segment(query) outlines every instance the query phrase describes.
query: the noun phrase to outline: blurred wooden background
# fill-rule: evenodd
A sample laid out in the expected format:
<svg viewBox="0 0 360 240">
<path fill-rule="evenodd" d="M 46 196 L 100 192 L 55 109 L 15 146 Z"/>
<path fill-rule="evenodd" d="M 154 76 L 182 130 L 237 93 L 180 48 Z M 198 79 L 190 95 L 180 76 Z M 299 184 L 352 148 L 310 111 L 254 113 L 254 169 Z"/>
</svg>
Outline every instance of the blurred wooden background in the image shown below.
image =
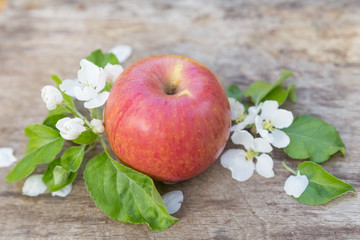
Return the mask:
<svg viewBox="0 0 360 240">
<path fill-rule="evenodd" d="M 225 87 L 234 82 L 244 88 L 256 80 L 274 81 L 282 69 L 290 69 L 297 76 L 287 81 L 297 83 L 298 104 L 287 103 L 284 107 L 291 110 L 296 114 L 312 114 L 336 126 L 347 147 L 347 156 L 336 155 L 322 167 L 360 190 L 360 110 L 360 1 L 301 1 L 291 0 L 255 1 L 249 0 L 233 1 L 229 0 L 129 1 L 89 1 L 13 0 L 0 0 L 0 147 L 9 146 L 15 148 L 18 159 L 22 156 L 26 142 L 23 130 L 29 123 L 40 123 L 46 115 L 46 109 L 40 98 L 40 90 L 44 85 L 51 84 L 50 75 L 57 74 L 63 78 L 74 78 L 81 59 L 97 48 L 107 50 L 118 44 L 130 44 L 134 49 L 134 55 L 123 65 L 127 66 L 135 61 L 154 54 L 174 54 L 183 55 L 199 60 L 215 72 Z M 67 239 L 71 238 L 130 239 L 358 239 L 360 235 L 360 200 L 349 194 L 322 206 L 302 206 L 283 192 L 283 184 L 289 174 L 280 164 L 285 159 L 294 169 L 299 161 L 291 161 L 281 150 L 271 153 L 275 161 L 275 177 L 267 180 L 256 174 L 247 182 L 239 183 L 232 179 L 229 170 L 222 168 L 218 161 L 204 173 L 193 179 L 173 185 L 158 184 L 160 193 L 178 189 L 184 192 L 185 200 L 181 209 L 176 215 L 182 220 L 163 232 L 153 232 L 145 225 L 133 225 L 112 221 L 98 209 L 88 195 L 81 174 L 76 179 L 72 193 L 65 199 L 52 197 L 48 194 L 35 198 L 21 196 L 23 181 L 13 184 L 6 183 L 4 178 L 10 168 L 0 168 L 0 239 Z"/>
</svg>

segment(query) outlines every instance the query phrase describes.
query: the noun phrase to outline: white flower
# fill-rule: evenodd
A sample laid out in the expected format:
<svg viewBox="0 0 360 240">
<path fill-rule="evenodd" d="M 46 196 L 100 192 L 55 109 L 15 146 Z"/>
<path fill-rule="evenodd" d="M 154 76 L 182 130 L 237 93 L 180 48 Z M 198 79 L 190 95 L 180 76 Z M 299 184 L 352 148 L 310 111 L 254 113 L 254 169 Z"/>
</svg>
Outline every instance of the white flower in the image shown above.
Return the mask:
<svg viewBox="0 0 360 240">
<path fill-rule="evenodd" d="M 64 92 L 66 94 L 72 97 L 75 97 L 74 88 L 75 86 L 79 86 L 80 85 L 80 81 L 79 83 L 78 79 L 70 80 L 71 79 L 67 79 L 63 81 L 62 82 L 59 86 L 60 90 Z"/>
<path fill-rule="evenodd" d="M 82 59 L 80 62 L 81 69 L 78 72 L 78 80 L 66 80 L 60 85 L 60 89 L 70 96 L 74 96 L 81 101 L 85 101 L 84 107 L 90 109 L 99 107 L 103 105 L 106 101 L 109 95 L 109 92 L 101 92 L 104 88 L 106 84 L 106 74 L 104 70 L 86 59 Z"/>
<path fill-rule="evenodd" d="M 65 197 L 70 194 L 70 193 L 72 189 L 72 184 L 70 184 L 61 189 L 57 191 L 51 193 L 52 196 Z"/>
<path fill-rule="evenodd" d="M 13 163 L 17 161 L 17 159 L 14 155 L 14 150 L 12 148 L 8 147 L 2 147 L 4 148 L 0 148 L 0 167 L 7 167 L 11 165 Z"/>
<path fill-rule="evenodd" d="M 284 188 L 284 189 L 287 194 L 296 198 L 300 197 L 307 187 L 309 183 L 309 181 L 306 175 L 300 175 L 300 172 L 298 171 L 296 176 L 293 175 L 289 176 L 285 183 Z"/>
<path fill-rule="evenodd" d="M 122 66 L 118 64 L 113 65 L 113 64 L 108 63 L 105 67 L 104 70 L 106 74 L 106 77 L 107 81 L 112 83 L 115 82 L 120 75 L 123 71 L 124 70 Z"/>
<path fill-rule="evenodd" d="M 257 133 L 262 137 L 268 141 L 274 146 L 278 148 L 283 148 L 287 146 L 290 142 L 290 138 L 286 134 L 286 133 L 278 129 L 286 128 L 290 126 L 293 120 L 293 114 L 289 111 L 282 109 L 278 109 L 278 101 L 265 101 L 261 108 L 261 114 L 255 118 L 255 124 Z"/>
<path fill-rule="evenodd" d="M 47 189 L 46 185 L 43 183 L 42 179 L 43 175 L 41 174 L 36 174 L 27 178 L 24 184 L 22 189 L 23 195 L 34 197 L 44 193 Z"/>
<path fill-rule="evenodd" d="M 177 212 L 181 207 L 182 201 L 183 203 L 184 197 L 182 191 L 178 190 L 177 190 L 165 194 L 162 196 L 165 206 L 169 214 L 173 214 Z"/>
<path fill-rule="evenodd" d="M 60 91 L 56 88 L 52 86 L 46 86 L 42 88 L 41 92 L 41 96 L 44 103 L 45 103 L 48 110 L 52 110 L 56 109 L 58 105 L 60 105 L 63 101 L 63 97 Z"/>
<path fill-rule="evenodd" d="M 128 59 L 128 58 L 132 53 L 132 47 L 131 47 L 127 45 L 118 45 L 116 46 L 110 50 L 109 49 L 109 53 L 113 53 L 117 58 L 120 64 L 121 63 L 122 63 Z"/>
<path fill-rule="evenodd" d="M 98 134 L 102 134 L 103 133 L 105 129 L 103 123 L 104 122 L 98 119 L 92 119 L 90 123 L 90 126 L 94 133 Z"/>
<path fill-rule="evenodd" d="M 230 104 L 231 114 L 231 119 L 234 121 L 238 121 L 238 122 L 242 121 L 244 117 L 244 113 L 245 109 L 242 103 L 233 98 L 228 98 L 229 104 Z"/>
<path fill-rule="evenodd" d="M 249 125 L 254 124 L 256 116 L 257 116 L 260 111 L 262 103 L 258 106 L 252 106 L 248 108 L 248 114 L 245 114 L 245 116 L 243 120 L 238 124 L 235 125 L 231 127 L 231 131 L 238 130 L 238 131 L 242 130 L 248 126 Z"/>
<path fill-rule="evenodd" d="M 60 133 L 63 138 L 67 140 L 73 140 L 77 138 L 82 132 L 86 131 L 86 128 L 82 125 L 84 125 L 84 121 L 82 119 L 78 118 L 74 118 L 72 119 L 68 117 L 66 117 L 64 118 L 59 120 L 56 124 L 56 128 L 60 130 Z"/>
<path fill-rule="evenodd" d="M 268 153 L 272 151 L 272 147 L 265 139 L 259 138 L 254 139 L 252 135 L 246 131 L 242 130 L 240 131 L 235 131 L 231 138 L 235 144 L 241 144 L 245 146 L 246 151 L 239 149 L 231 149 L 224 153 L 221 157 L 221 162 L 222 166 L 231 170 L 233 178 L 239 181 L 245 181 L 249 179 L 253 174 L 254 170 L 256 170 L 258 174 L 266 178 L 270 178 L 274 176 L 273 167 L 273 161 L 271 157 L 264 153 Z M 254 164 L 253 159 L 256 158 L 256 164 Z"/>
</svg>

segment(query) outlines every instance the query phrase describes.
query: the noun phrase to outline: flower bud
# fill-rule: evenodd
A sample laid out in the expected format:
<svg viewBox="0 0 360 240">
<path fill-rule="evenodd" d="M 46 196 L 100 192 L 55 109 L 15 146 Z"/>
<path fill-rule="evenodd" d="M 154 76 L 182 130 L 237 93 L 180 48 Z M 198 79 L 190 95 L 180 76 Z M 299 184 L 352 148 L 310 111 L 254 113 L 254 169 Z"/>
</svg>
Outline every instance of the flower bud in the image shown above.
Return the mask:
<svg viewBox="0 0 360 240">
<path fill-rule="evenodd" d="M 82 132 L 86 131 L 86 128 L 82 125 L 84 125 L 84 121 L 82 119 L 78 118 L 74 118 L 72 119 L 68 117 L 61 119 L 56 123 L 56 128 L 60 130 L 60 134 L 64 139 L 69 140 L 73 140 L 77 138 Z"/>
<path fill-rule="evenodd" d="M 59 105 L 63 102 L 63 97 L 60 91 L 56 88 L 52 86 L 46 86 L 42 88 L 41 92 L 41 96 L 44 103 L 45 103 L 48 110 L 54 110 Z"/>
<path fill-rule="evenodd" d="M 94 133 L 98 134 L 102 134 L 103 133 L 105 129 L 103 125 L 103 122 L 101 120 L 97 119 L 93 119 L 92 121 L 91 119 L 90 126 Z"/>
</svg>

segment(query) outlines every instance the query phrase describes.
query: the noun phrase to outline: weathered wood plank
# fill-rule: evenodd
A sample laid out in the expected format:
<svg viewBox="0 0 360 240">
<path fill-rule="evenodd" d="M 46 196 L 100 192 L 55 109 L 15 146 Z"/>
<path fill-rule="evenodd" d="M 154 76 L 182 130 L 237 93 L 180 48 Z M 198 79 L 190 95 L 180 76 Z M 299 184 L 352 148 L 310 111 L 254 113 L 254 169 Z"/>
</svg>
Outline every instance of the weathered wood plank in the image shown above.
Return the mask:
<svg viewBox="0 0 360 240">
<path fill-rule="evenodd" d="M 297 76 L 289 81 L 298 84 L 298 104 L 288 103 L 284 106 L 298 114 L 313 114 L 335 125 L 347 146 L 347 155 L 345 159 L 338 155 L 322 166 L 336 176 L 353 184 L 356 189 L 360 189 L 360 152 L 359 148 L 360 136 L 360 96 L 360 67 L 360 4 L 356 1 L 317 1 L 304 3 L 297 1 L 224 1 L 220 0 L 208 1 L 86 1 L 14 0 L 7 2 L 0 15 L 0 146 L 10 146 L 16 149 L 16 155 L 21 158 L 26 142 L 22 129 L 28 124 L 41 122 L 47 113 L 38 93 L 42 86 L 50 83 L 50 75 L 55 73 L 64 78 L 74 78 L 80 59 L 96 48 L 109 49 L 120 42 L 134 46 L 134 54 L 125 65 L 147 56 L 158 54 L 176 54 L 189 56 L 202 62 L 212 69 L 226 86 L 233 82 L 244 88 L 257 79 L 274 80 L 282 69 L 287 68 Z M 348 195 L 322 206 L 308 206 L 299 204 L 283 192 L 283 185 L 288 173 L 281 166 L 281 160 L 288 160 L 289 164 L 295 166 L 296 161 L 292 162 L 279 150 L 271 153 L 275 161 L 275 178 L 266 180 L 255 174 L 250 181 L 239 183 L 232 179 L 228 170 L 221 168 L 219 161 L 198 177 L 175 185 L 158 184 L 161 193 L 180 188 L 186 196 L 182 208 L 176 215 L 182 220 L 164 232 L 151 232 L 147 226 L 125 224 L 111 221 L 99 210 L 88 196 L 81 173 L 77 178 L 71 195 L 64 199 L 54 198 L 49 195 L 33 198 L 21 196 L 22 182 L 7 185 L 4 178 L 9 169 L 0 169 L 0 239 L 59 238 L 194 239 L 355 239 L 360 236 L 360 201 L 355 197 Z"/>
</svg>

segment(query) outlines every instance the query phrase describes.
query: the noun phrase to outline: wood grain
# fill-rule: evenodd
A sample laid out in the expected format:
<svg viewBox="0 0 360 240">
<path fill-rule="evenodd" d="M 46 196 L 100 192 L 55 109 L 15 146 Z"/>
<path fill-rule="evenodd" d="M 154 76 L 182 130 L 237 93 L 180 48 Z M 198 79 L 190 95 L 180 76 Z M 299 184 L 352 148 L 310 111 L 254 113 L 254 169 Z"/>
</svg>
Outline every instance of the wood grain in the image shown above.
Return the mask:
<svg viewBox="0 0 360 240">
<path fill-rule="evenodd" d="M 11 0 L 7 2 L 0 14 L 0 146 L 13 146 L 19 159 L 22 155 L 26 142 L 23 130 L 29 123 L 40 123 L 46 115 L 46 110 L 40 98 L 39 92 L 42 86 L 50 84 L 50 75 L 55 73 L 64 78 L 75 78 L 79 60 L 96 48 L 107 50 L 119 43 L 131 44 L 135 51 L 125 66 L 139 59 L 156 54 L 174 54 L 185 55 L 203 62 L 216 73 L 226 87 L 233 82 L 244 88 L 257 79 L 274 81 L 282 69 L 290 69 L 297 76 L 288 81 L 297 84 L 298 104 L 287 103 L 284 107 L 298 114 L 311 114 L 333 124 L 339 131 L 347 147 L 346 159 L 339 154 L 323 165 L 326 170 L 360 189 L 360 110 L 360 69 L 360 5 L 358 1 L 311 1 L 303 2 L 294 0 L 254 1 L 249 0 L 235 1 L 226 0 L 198 1 L 185 0 L 177 1 L 94 1 Z M 232 179 L 228 170 L 221 167 L 219 161 L 198 177 L 173 185 L 157 184 L 161 193 L 179 189 L 184 192 L 185 200 L 181 209 L 176 216 L 182 219 L 164 232 L 152 232 L 146 225 L 134 225 L 115 222 L 108 218 L 98 209 L 88 195 L 81 174 L 76 179 L 72 193 L 65 199 L 52 197 L 48 194 L 35 198 L 21 196 L 22 181 L 14 184 L 7 184 L 4 179 L 10 168 L 0 168 L 0 239 L 7 239 L 233 239 L 360 239 L 360 200 L 352 195 L 346 195 L 323 206 L 313 206 L 301 205 L 284 193 L 283 184 L 289 174 L 280 164 L 285 159 L 291 167 L 296 167 L 297 161 L 290 160 L 282 151 L 274 151 L 271 156 L 275 159 L 275 177 L 267 180 L 256 174 L 247 182 L 239 183 Z M 89 154 L 94 156 L 98 149 Z"/>
</svg>

